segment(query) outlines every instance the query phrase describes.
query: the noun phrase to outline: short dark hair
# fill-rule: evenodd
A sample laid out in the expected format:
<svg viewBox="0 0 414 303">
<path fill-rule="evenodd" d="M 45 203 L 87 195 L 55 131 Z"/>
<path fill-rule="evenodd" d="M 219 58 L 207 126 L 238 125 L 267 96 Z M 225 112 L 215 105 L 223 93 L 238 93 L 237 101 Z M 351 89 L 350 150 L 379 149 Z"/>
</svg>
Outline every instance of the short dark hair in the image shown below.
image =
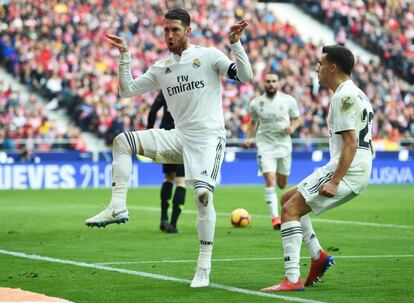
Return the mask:
<svg viewBox="0 0 414 303">
<path fill-rule="evenodd" d="M 164 19 L 169 19 L 180 20 L 182 24 L 182 25 L 186 27 L 190 25 L 191 19 L 191 18 L 188 12 L 185 10 L 181 8 L 176 8 L 167 12 L 164 17 L 166 18 Z"/>
<path fill-rule="evenodd" d="M 355 64 L 355 60 L 353 55 L 351 51 L 347 48 L 339 45 L 332 45 L 328 46 L 324 46 L 322 49 L 322 53 L 327 54 L 326 59 L 327 57 L 327 60 L 338 65 L 342 72 L 343 72 L 348 75 L 351 75 L 352 70 Z"/>
</svg>

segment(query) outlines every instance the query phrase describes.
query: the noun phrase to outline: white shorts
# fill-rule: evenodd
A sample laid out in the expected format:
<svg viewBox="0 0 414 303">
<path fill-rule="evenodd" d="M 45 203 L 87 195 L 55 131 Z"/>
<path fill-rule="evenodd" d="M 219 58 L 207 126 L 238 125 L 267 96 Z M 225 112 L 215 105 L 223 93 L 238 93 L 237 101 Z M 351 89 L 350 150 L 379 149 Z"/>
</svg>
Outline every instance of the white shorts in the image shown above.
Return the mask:
<svg viewBox="0 0 414 303">
<path fill-rule="evenodd" d="M 215 183 L 221 167 L 223 159 L 225 147 L 225 137 L 220 135 L 214 134 L 204 135 L 183 133 L 175 129 L 170 130 L 158 129 L 149 129 L 151 130 L 139 131 L 137 132 L 141 142 L 144 152 L 144 156 L 154 159 L 157 163 L 167 163 L 184 164 L 185 172 L 185 179 L 192 182 L 197 181 L 202 181 L 210 184 L 209 189 L 214 190 Z"/>
<path fill-rule="evenodd" d="M 302 195 L 309 206 L 315 214 L 319 214 L 327 210 L 338 206 L 348 201 L 357 196 L 357 194 L 353 192 L 349 186 L 343 181 L 339 182 L 338 191 L 334 197 L 329 197 L 323 196 L 319 194 L 319 190 L 321 186 L 331 180 L 333 175 L 333 172 L 324 167 L 319 168 L 310 175 L 300 182 L 298 186 L 298 190 Z"/>
<path fill-rule="evenodd" d="M 259 167 L 260 172 L 263 173 L 273 172 L 288 176 L 290 175 L 292 157 L 290 155 L 286 157 L 281 158 L 273 157 L 274 156 L 260 155 L 258 152 L 257 156 L 257 160 Z"/>
</svg>

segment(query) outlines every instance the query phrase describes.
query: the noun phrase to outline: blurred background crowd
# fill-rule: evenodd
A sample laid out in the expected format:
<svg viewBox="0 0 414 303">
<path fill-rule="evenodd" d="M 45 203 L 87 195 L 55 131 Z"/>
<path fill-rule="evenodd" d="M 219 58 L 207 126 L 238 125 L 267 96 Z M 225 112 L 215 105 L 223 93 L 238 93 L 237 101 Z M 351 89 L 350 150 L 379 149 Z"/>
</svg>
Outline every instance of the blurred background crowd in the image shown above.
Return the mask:
<svg viewBox="0 0 414 303">
<path fill-rule="evenodd" d="M 20 0 L 6 2 L 0 9 L 0 64 L 33 92 L 42 96 L 50 103 L 39 103 L 34 96 L 23 97 L 16 91 L 0 82 L 0 149 L 20 149 L 19 139 L 66 139 L 71 143 L 59 144 L 58 148 L 85 150 L 87 145 L 80 138 L 80 132 L 92 132 L 110 144 L 115 135 L 124 131 L 146 129 L 148 112 L 157 92 L 125 100 L 118 96 L 118 51 L 111 48 L 104 38 L 105 32 L 114 33 L 126 39 L 133 56 L 132 68 L 134 77 L 138 77 L 159 58 L 169 56 L 163 37 L 163 17 L 166 11 L 176 5 L 175 1 L 127 0 L 72 0 L 64 1 Z M 232 0 L 193 0 L 186 3 L 192 17 L 192 43 L 207 46 L 214 46 L 229 54 L 227 35 L 230 27 L 237 19 L 244 18 L 250 22 L 242 41 L 253 67 L 254 80 L 246 85 L 223 79 L 223 104 L 228 139 L 243 139 L 249 119 L 248 106 L 252 98 L 262 93 L 262 80 L 266 72 L 273 71 L 279 75 L 282 91 L 295 96 L 305 124 L 292 135 L 303 140 L 327 136 L 326 118 L 330 93 L 319 86 L 315 69 L 322 47 L 321 42 L 305 42 L 292 24 L 282 22 L 268 9 L 255 7 L 254 1 Z M 365 64 L 358 60 L 352 78 L 371 100 L 375 111 L 374 138 L 395 141 L 414 137 L 414 4 L 410 1 L 321 0 L 317 1 L 300 1 L 302 9 L 333 28 L 338 43 L 345 44 L 349 38 L 381 56 L 381 62 L 370 62 Z M 63 109 L 77 127 L 71 127 L 64 133 L 55 127 L 44 114 L 46 108 Z M 52 143 L 44 144 L 33 143 L 41 151 L 56 147 Z"/>
</svg>

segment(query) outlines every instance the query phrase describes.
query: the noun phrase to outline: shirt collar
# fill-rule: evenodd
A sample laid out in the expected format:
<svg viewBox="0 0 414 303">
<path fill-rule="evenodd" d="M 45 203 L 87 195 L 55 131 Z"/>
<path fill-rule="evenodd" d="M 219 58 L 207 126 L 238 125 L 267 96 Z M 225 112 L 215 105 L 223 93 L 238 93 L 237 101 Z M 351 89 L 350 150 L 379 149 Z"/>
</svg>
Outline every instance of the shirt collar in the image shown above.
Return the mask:
<svg viewBox="0 0 414 303">
<path fill-rule="evenodd" d="M 183 51 L 181 56 L 177 55 L 178 54 L 171 53 L 170 59 L 174 61 L 172 62 L 179 62 L 182 56 L 191 51 L 194 47 L 191 43 L 188 48 Z"/>
</svg>

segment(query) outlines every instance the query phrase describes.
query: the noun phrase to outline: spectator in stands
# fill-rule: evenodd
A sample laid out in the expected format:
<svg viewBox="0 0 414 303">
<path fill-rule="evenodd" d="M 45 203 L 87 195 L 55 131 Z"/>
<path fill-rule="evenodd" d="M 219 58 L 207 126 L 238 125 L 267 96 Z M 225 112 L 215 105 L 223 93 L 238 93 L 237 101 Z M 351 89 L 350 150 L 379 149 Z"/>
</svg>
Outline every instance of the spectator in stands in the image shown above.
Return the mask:
<svg viewBox="0 0 414 303">
<path fill-rule="evenodd" d="M 169 2 L 156 2 L 147 0 L 122 2 L 114 1 L 109 6 L 102 0 L 92 2 L 73 0 L 70 7 L 64 2 L 19 0 L 5 4 L 7 14 L 0 14 L 0 24 L 6 24 L 8 29 L 2 32 L 1 40 L 3 44 L 12 42 L 17 53 L 15 67 L 8 69 L 35 91 L 47 96 L 46 84 L 56 68 L 62 81 L 59 104 L 66 107 L 68 113 L 82 130 L 96 132 L 101 136 L 114 138 L 102 132 L 112 132 L 111 126 L 125 107 L 129 108 L 128 114 L 134 129 L 146 129 L 146 119 L 154 94 L 132 98 L 125 104 L 125 100 L 119 99 L 117 83 L 111 80 L 117 75 L 116 53 L 106 48 L 104 43 L 104 34 L 112 24 L 116 24 L 120 34 L 130 41 L 132 54 L 135 59 L 132 68 L 135 77 L 143 74 L 156 57 L 163 57 L 162 40 L 162 20 L 158 13 L 169 9 Z M 268 68 L 284 77 L 280 88 L 297 98 L 302 115 L 310 111 L 317 116 L 319 127 L 325 127 L 327 105 L 323 99 L 318 100 L 317 95 L 328 95 L 324 89 L 320 89 L 316 84 L 313 70 L 314 58 L 318 57 L 319 44 L 305 43 L 292 25 L 280 22 L 269 9 L 255 9 L 253 2 L 231 0 L 211 2 L 190 0 L 188 4 L 195 24 L 192 36 L 195 44 L 201 37 L 207 39 L 207 43 L 227 52 L 223 38 L 223 30 L 237 18 L 247 15 L 255 26 L 247 30 L 245 45 L 255 72 L 254 83 L 236 85 L 231 81 L 225 81 L 223 101 L 228 138 L 241 138 L 245 136 L 246 123 L 245 119 L 249 101 L 255 96 L 254 87 L 263 80 L 264 70 Z M 414 43 L 414 5 L 409 1 L 403 1 L 401 6 L 387 5 L 387 1 L 337 1 L 319 0 L 303 2 L 305 6 L 309 3 L 310 11 L 319 16 L 325 16 L 338 33 L 342 26 L 349 37 L 382 54 L 389 66 L 401 71 L 408 81 L 414 82 Z M 404 97 L 414 90 L 400 81 L 381 64 L 371 63 L 364 65 L 358 61 L 352 78 L 384 111 L 392 103 L 396 103 L 397 116 L 403 114 Z M 391 127 L 377 129 L 382 135 L 400 137 L 402 130 L 394 123 L 383 123 Z M 312 131 L 311 119 L 307 136 L 316 137 L 320 131 Z M 137 12 L 134 14 L 124 14 L 125 10 Z M 312 104 L 321 102 L 316 110 Z M 102 110 L 102 104 L 106 106 L 111 110 Z M 206 14 L 209 19 L 208 23 L 204 22 Z"/>
<path fill-rule="evenodd" d="M 40 162 L 40 158 L 35 154 L 33 152 L 31 149 L 25 149 L 27 148 L 23 149 L 21 153 L 18 161 L 21 162 L 29 162 L 38 163 Z"/>
</svg>

